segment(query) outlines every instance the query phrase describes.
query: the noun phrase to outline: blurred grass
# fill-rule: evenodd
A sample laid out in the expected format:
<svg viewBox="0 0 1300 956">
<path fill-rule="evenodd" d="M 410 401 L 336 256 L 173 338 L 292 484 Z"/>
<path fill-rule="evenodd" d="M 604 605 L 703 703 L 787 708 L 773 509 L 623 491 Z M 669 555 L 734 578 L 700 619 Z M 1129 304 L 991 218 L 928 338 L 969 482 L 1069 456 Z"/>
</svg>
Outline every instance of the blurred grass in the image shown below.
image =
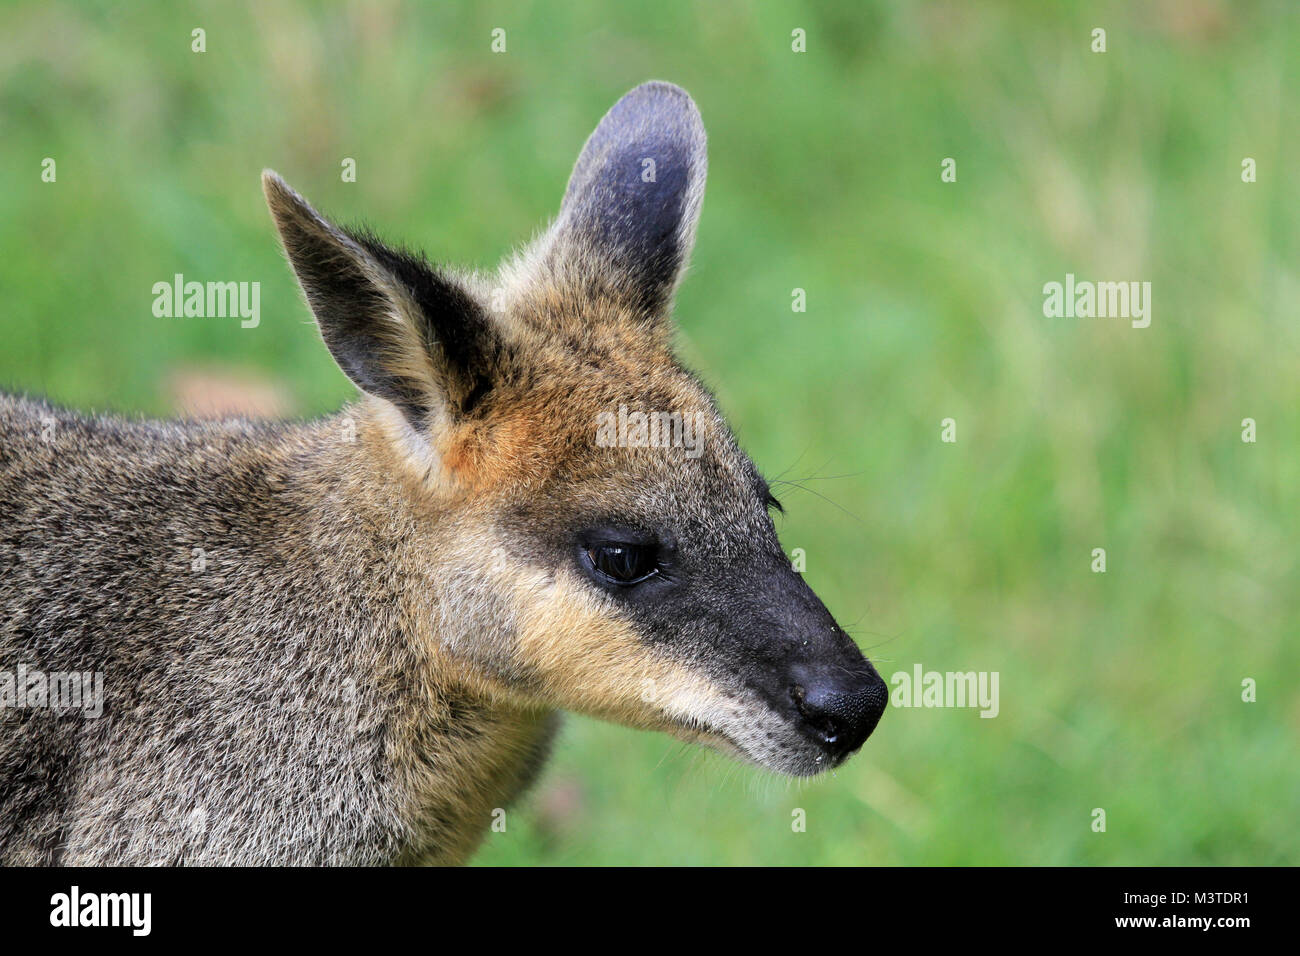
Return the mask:
<svg viewBox="0 0 1300 956">
<path fill-rule="evenodd" d="M 1002 714 L 992 721 L 965 710 L 893 710 L 860 756 L 833 776 L 797 784 L 625 729 L 572 718 L 542 783 L 477 858 L 484 863 L 1300 863 L 1294 811 L 1300 804 L 1300 612 L 1298 202 L 1300 15 L 1290 3 L 1012 4 L 846 3 L 412 4 L 19 2 L 0 9 L 0 383 L 80 407 L 171 413 L 168 377 L 179 367 L 223 368 L 280 384 L 296 414 L 327 413 L 352 394 L 308 323 L 260 200 L 258 171 L 272 165 L 330 215 L 368 223 L 443 260 L 487 267 L 555 212 L 572 159 L 595 121 L 626 88 L 653 77 L 689 88 L 710 130 L 710 184 L 692 272 L 678 300 L 684 355 L 713 385 L 759 467 L 811 489 L 783 488 L 785 546 L 805 548 L 809 580 L 887 674 L 912 668 L 999 671 Z M 1070 271 L 1081 278 L 1152 281 L 1153 325 L 1140 331 L 1119 320 L 1045 320 L 1040 288 Z M 151 285 L 174 275 L 262 282 L 262 324 L 153 318 Z M 1089 52 L 1092 27 L 1108 29 L 1108 53 Z M 1242 678 L 1258 679 L 1259 703 L 1240 703 Z M 957 419 L 958 444 L 939 442 L 939 421 Z M 1107 548 L 1108 573 L 1090 573 L 1091 548 Z M 1239 441 L 1244 417 L 1258 420 L 1259 444 Z M 939 162 L 955 156 L 959 181 L 941 184 Z M 58 183 L 39 182 L 42 158 L 57 159 Z M 1090 832 L 1091 808 L 1107 809 L 1108 833 Z M 1244 156 L 1258 160 L 1259 182 L 1240 182 Z M 807 30 L 808 53 L 790 53 L 792 28 Z M 492 28 L 506 29 L 507 54 L 489 52 Z M 207 30 L 207 53 L 189 52 L 192 28 Z M 340 182 L 342 158 L 357 159 L 358 182 Z M 807 289 L 808 312 L 791 313 L 792 288 Z M 807 833 L 791 832 L 793 809 L 807 811 Z"/>
</svg>

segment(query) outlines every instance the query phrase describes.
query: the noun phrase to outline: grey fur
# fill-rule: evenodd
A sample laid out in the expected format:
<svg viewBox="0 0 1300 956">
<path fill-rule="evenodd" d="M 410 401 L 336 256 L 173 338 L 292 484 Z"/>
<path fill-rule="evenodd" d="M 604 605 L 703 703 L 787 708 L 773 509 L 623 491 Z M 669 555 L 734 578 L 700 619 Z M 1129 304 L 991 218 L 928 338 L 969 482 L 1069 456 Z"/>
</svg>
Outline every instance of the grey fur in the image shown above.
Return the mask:
<svg viewBox="0 0 1300 956">
<path fill-rule="evenodd" d="M 103 718 L 30 710 L 0 711 L 0 863 L 375 864 L 433 857 L 463 844 L 460 798 L 490 777 L 493 752 L 517 747 L 520 769 L 497 796 L 503 806 L 539 763 L 554 722 L 540 714 L 533 742 L 495 741 L 496 712 L 465 696 L 423 697 L 419 673 L 432 662 L 403 620 L 409 588 L 390 552 L 417 537 L 391 479 L 353 467 L 345 417 L 303 426 L 155 423 L 82 418 L 36 402 L 0 397 L 0 666 L 104 672 L 108 693 Z M 456 767 L 437 749 L 422 751 L 428 766 L 394 766 L 387 755 L 408 743 L 396 736 L 454 740 Z M 415 815 L 406 807 L 425 773 L 439 773 L 456 784 Z"/>
</svg>

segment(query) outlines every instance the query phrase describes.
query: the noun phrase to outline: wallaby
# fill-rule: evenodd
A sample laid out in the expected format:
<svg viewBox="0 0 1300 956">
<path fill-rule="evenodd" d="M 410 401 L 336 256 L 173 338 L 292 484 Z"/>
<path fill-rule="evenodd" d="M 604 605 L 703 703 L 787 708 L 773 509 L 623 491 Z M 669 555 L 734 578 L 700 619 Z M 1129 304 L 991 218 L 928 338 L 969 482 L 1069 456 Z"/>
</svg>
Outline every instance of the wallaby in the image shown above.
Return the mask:
<svg viewBox="0 0 1300 956">
<path fill-rule="evenodd" d="M 780 506 L 699 382 L 673 357 L 669 310 L 695 238 L 706 175 L 705 133 L 695 104 L 680 87 L 653 81 L 628 92 L 604 117 L 581 151 L 554 224 L 493 275 L 449 272 L 327 220 L 269 170 L 262 185 L 285 251 L 331 355 L 363 395 L 339 415 L 310 423 L 154 422 L 84 417 L 26 398 L 0 398 L 0 859 L 5 864 L 460 864 L 543 764 L 562 709 L 669 733 L 789 775 L 811 775 L 845 761 L 872 732 L 887 702 L 886 685 L 782 553 L 769 511 Z M 102 677 L 102 714 L 70 708 L 65 691 Z"/>
</svg>

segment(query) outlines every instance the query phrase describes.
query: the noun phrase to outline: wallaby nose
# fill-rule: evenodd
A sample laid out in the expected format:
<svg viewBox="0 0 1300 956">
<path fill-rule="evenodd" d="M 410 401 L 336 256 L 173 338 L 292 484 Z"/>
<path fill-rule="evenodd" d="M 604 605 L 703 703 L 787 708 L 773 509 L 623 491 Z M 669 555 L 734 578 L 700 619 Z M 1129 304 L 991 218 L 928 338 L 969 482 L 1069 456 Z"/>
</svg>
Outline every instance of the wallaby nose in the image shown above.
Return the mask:
<svg viewBox="0 0 1300 956">
<path fill-rule="evenodd" d="M 887 685 L 868 663 L 866 670 L 858 673 L 840 672 L 819 674 L 806 670 L 796 674 L 797 682 L 790 689 L 790 695 L 801 718 L 805 731 L 822 745 L 838 763 L 858 749 L 876 727 L 888 703 Z"/>
</svg>

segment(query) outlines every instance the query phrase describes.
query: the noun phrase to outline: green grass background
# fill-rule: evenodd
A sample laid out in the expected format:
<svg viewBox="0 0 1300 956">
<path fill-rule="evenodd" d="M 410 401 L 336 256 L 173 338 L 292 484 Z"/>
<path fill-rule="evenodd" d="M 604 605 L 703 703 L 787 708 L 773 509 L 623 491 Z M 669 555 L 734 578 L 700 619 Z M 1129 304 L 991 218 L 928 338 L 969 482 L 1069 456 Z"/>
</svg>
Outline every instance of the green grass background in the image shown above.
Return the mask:
<svg viewBox="0 0 1300 956">
<path fill-rule="evenodd" d="M 715 387 L 743 443 L 766 473 L 801 480 L 808 491 L 784 487 L 783 544 L 806 549 L 808 580 L 888 675 L 919 662 L 929 669 L 999 671 L 1002 714 L 990 721 L 969 710 L 891 710 L 860 756 L 833 775 L 800 784 L 679 746 L 666 738 L 572 717 L 540 785 L 479 853 L 480 863 L 1300 864 L 1299 519 L 1300 12 L 1289 2 L 1011 3 L 524 3 L 74 3 L 43 0 L 0 9 L 0 383 L 81 407 L 169 414 L 168 375 L 193 365 L 281 384 L 293 414 L 328 413 L 354 393 L 321 346 L 281 256 L 259 192 L 258 172 L 272 165 L 326 212 L 426 249 L 433 259 L 488 267 L 555 212 L 573 158 L 598 117 L 628 88 L 651 77 L 676 81 L 695 95 L 710 135 L 710 181 L 693 267 L 677 303 L 683 354 Z M 1043 318 L 1041 287 L 1066 276 L 1153 282 L 1153 325 L 1137 331 L 1121 320 Z M 151 285 L 178 272 L 192 278 L 262 282 L 262 324 L 153 317 Z M 1108 52 L 1089 52 L 1092 28 L 1107 29 Z M 958 182 L 940 183 L 942 158 L 957 159 Z M 1092 548 L 1107 548 L 1108 572 L 1090 572 Z M 40 182 L 42 158 L 57 159 L 57 183 Z M 1241 182 L 1242 158 L 1258 161 L 1258 183 Z M 939 441 L 945 417 L 957 419 L 957 444 Z M 1258 443 L 1240 441 L 1244 417 L 1258 421 Z M 190 52 L 192 28 L 206 29 L 207 53 Z M 1258 703 L 1240 701 L 1245 677 L 1258 680 Z M 357 160 L 358 182 L 341 182 L 342 158 Z M 807 313 L 791 312 L 792 288 L 807 290 Z M 506 29 L 507 53 L 489 51 L 494 27 Z M 791 52 L 793 28 L 807 30 L 807 53 Z M 1108 811 L 1107 833 L 1089 827 L 1096 807 Z M 807 832 L 792 832 L 793 809 L 806 810 Z"/>
</svg>

